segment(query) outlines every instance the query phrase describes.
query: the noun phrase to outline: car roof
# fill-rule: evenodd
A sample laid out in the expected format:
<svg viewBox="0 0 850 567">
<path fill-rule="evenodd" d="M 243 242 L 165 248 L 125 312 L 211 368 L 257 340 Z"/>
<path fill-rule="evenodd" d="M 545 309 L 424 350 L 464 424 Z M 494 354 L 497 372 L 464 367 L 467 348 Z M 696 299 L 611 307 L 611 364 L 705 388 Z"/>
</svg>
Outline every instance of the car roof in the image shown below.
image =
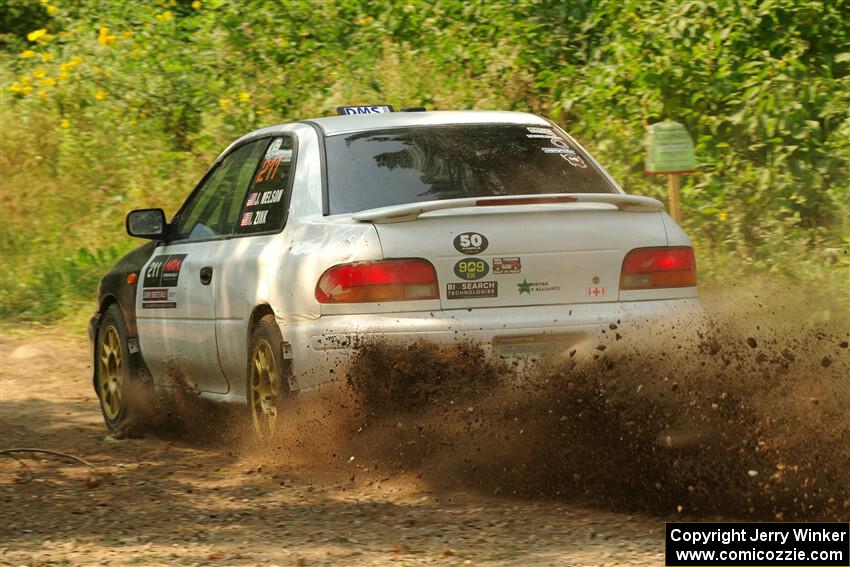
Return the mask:
<svg viewBox="0 0 850 567">
<path fill-rule="evenodd" d="M 216 163 L 221 160 L 235 147 L 255 138 L 283 132 L 285 126 L 296 124 L 311 124 L 320 128 L 326 136 L 330 136 L 355 132 L 386 129 L 399 127 L 462 124 L 513 124 L 551 126 L 550 122 L 539 116 L 530 113 L 506 111 L 465 110 L 463 111 L 419 111 L 333 116 L 287 122 L 255 130 L 241 137 L 225 149 L 218 157 Z"/>
</svg>

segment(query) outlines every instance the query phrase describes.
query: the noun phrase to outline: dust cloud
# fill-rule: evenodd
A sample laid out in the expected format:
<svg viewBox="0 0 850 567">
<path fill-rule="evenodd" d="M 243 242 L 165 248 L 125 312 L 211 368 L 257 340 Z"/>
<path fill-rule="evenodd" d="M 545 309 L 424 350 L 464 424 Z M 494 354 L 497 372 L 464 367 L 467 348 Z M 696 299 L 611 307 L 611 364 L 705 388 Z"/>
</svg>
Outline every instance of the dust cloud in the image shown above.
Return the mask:
<svg viewBox="0 0 850 567">
<path fill-rule="evenodd" d="M 284 467 L 315 471 L 317 482 L 342 480 L 358 487 L 408 477 L 431 489 L 458 488 L 506 497 L 560 499 L 616 510 L 703 517 L 716 515 L 770 519 L 850 519 L 850 364 L 847 313 L 829 305 L 821 308 L 775 286 L 756 292 L 740 290 L 704 294 L 705 312 L 650 322 L 623 322 L 613 324 L 563 356 L 531 363 L 506 360 L 493 362 L 474 344 L 459 344 L 449 350 L 428 343 L 363 345 L 345 383 L 294 396 L 283 409 L 281 434 L 270 447 L 242 449 L 267 468 Z"/>
</svg>

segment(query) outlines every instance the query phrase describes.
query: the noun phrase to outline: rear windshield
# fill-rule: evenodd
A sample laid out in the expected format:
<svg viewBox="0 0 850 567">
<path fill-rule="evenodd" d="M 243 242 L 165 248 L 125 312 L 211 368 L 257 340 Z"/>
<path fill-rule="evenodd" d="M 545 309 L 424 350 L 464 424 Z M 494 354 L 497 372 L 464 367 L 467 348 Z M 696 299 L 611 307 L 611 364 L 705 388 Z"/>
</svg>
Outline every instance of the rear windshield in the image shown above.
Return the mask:
<svg viewBox="0 0 850 567">
<path fill-rule="evenodd" d="M 330 214 L 351 213 L 384 206 L 453 198 L 560 193 L 616 193 L 615 188 L 580 149 L 547 126 L 492 125 L 456 125 L 401 128 L 330 136 L 326 138 L 329 202 Z"/>
</svg>

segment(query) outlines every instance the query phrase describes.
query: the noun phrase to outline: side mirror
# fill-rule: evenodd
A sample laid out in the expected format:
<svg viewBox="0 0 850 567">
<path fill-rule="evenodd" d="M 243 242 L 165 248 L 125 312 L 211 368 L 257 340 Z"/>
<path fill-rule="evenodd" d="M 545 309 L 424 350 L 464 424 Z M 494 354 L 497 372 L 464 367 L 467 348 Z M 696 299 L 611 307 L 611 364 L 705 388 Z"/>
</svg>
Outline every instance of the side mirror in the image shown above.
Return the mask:
<svg viewBox="0 0 850 567">
<path fill-rule="evenodd" d="M 128 234 L 132 236 L 157 240 L 164 239 L 167 226 L 164 211 L 158 208 L 156 209 L 144 209 L 134 210 L 129 213 L 126 218 L 126 230 Z"/>
</svg>

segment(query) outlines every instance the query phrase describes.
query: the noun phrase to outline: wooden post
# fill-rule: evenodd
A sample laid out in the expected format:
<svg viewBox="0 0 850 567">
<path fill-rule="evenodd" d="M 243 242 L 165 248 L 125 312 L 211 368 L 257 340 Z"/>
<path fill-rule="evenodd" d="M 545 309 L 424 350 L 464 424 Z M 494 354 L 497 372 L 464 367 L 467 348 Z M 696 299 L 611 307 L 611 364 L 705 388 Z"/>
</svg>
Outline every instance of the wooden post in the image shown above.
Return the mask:
<svg viewBox="0 0 850 567">
<path fill-rule="evenodd" d="M 667 175 L 668 187 L 668 200 L 669 212 L 672 218 L 677 224 L 681 223 L 680 185 L 680 178 L 679 174 L 674 173 Z"/>
</svg>

